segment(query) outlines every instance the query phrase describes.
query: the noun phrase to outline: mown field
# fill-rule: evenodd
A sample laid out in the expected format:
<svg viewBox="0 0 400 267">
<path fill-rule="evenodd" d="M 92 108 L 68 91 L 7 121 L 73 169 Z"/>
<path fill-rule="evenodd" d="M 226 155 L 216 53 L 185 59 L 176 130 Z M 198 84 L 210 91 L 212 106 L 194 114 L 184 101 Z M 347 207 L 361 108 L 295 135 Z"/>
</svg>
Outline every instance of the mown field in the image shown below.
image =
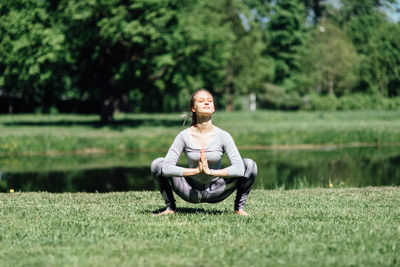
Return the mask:
<svg viewBox="0 0 400 267">
<path fill-rule="evenodd" d="M 0 265 L 5 266 L 278 266 L 399 266 L 400 259 L 400 187 L 371 187 L 362 189 L 317 189 L 281 191 L 277 190 L 254 190 L 248 199 L 247 210 L 252 217 L 244 218 L 233 214 L 233 195 L 220 204 L 189 204 L 177 199 L 178 212 L 175 216 L 160 217 L 152 215 L 163 207 L 159 192 L 133 192 L 100 194 L 78 193 L 51 194 L 43 192 L 37 193 L 0 193 Z"/>
<path fill-rule="evenodd" d="M 0 115 L 0 155 L 23 155 L 44 154 L 49 155 L 71 153 L 88 153 L 138 151 L 154 151 L 167 149 L 178 132 L 188 126 L 182 126 L 182 121 L 179 114 L 118 114 L 114 124 L 105 126 L 98 123 L 99 117 L 95 115 L 86 116 L 80 115 Z M 216 125 L 230 132 L 239 148 L 274 147 L 309 145 L 329 145 L 400 144 L 400 111 L 354 111 L 332 112 L 288 112 L 258 111 L 256 112 L 217 112 L 212 119 Z"/>
</svg>

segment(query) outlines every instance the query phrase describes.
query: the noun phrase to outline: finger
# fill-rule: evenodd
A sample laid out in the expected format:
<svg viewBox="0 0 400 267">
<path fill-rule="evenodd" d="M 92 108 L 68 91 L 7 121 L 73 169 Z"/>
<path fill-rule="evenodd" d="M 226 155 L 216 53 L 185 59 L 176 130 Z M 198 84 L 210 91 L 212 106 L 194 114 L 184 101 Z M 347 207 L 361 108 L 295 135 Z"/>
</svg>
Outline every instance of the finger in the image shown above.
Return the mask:
<svg viewBox="0 0 400 267">
<path fill-rule="evenodd" d="M 206 157 L 205 156 L 205 149 L 203 149 L 205 148 L 201 149 L 201 160 L 204 161 L 205 161 Z"/>
<path fill-rule="evenodd" d="M 202 166 L 203 170 L 209 168 L 208 166 L 208 162 L 206 161 L 205 160 L 202 164 Z"/>
</svg>

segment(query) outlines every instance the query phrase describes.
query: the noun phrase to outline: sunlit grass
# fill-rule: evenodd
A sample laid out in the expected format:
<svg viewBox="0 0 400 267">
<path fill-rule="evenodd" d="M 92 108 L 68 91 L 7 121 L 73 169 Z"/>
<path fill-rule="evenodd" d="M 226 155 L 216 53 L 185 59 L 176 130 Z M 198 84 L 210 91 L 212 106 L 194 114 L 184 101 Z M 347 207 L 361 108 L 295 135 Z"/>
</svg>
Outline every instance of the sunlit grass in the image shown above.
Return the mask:
<svg viewBox="0 0 400 267">
<path fill-rule="evenodd" d="M 385 187 L 381 188 L 349 189 L 322 189 L 278 191 L 255 190 L 250 194 L 246 209 L 252 216 L 248 218 L 236 217 L 232 212 L 234 196 L 218 204 L 190 204 L 178 199 L 178 214 L 170 217 L 155 217 L 151 215 L 163 207 L 161 197 L 158 192 L 134 192 L 99 194 L 77 193 L 73 194 L 25 193 L 0 193 L 0 263 L 5 266 L 89 266 L 273 266 L 277 265 L 302 266 L 328 265 L 341 266 L 397 266 L 400 261 L 400 188 Z"/>
<path fill-rule="evenodd" d="M 179 114 L 117 114 L 115 125 L 103 126 L 98 123 L 100 117 L 93 115 L 88 116 L 78 115 L 0 115 L 0 153 L 4 154 L 17 153 L 27 154 L 44 153 L 48 154 L 74 151 L 79 153 L 123 151 L 163 150 L 169 147 L 177 133 L 188 126 L 183 126 Z M 351 144 L 355 143 L 380 144 L 400 143 L 400 111 L 363 111 L 329 112 L 284 112 L 258 111 L 256 112 L 217 112 L 214 116 L 214 123 L 221 128 L 230 132 L 239 147 L 262 146 L 333 144 Z"/>
</svg>

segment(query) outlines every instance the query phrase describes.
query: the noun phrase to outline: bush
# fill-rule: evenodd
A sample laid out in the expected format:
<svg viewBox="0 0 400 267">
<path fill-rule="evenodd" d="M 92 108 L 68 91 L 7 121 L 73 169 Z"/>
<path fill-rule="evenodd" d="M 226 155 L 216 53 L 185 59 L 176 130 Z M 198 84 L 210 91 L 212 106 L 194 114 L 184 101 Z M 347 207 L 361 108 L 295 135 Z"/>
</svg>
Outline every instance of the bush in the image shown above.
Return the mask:
<svg viewBox="0 0 400 267">
<path fill-rule="evenodd" d="M 352 110 L 369 109 L 373 109 L 377 108 L 380 109 L 381 104 L 380 106 L 381 101 L 380 100 L 376 100 L 374 105 L 371 96 L 363 95 L 359 94 L 356 94 L 352 95 L 347 95 L 340 98 L 339 101 L 337 109 L 340 110 Z"/>
<path fill-rule="evenodd" d="M 288 91 L 278 86 L 271 84 L 267 84 L 262 91 L 257 94 L 257 102 L 258 106 L 262 109 L 269 109 L 292 110 L 298 110 L 302 104 L 302 100 L 299 94 L 295 91 Z"/>
<path fill-rule="evenodd" d="M 350 95 L 343 96 L 338 98 L 334 96 L 322 96 L 315 94 L 312 94 L 303 96 L 303 103 L 301 107 L 302 110 L 389 110 L 400 109 L 400 97 L 392 98 L 385 98 L 381 96 L 377 95 L 354 94 Z"/>
<path fill-rule="evenodd" d="M 334 96 L 320 96 L 315 94 L 311 94 L 303 97 L 303 104 L 301 108 L 301 109 L 306 110 L 335 110 L 337 109 L 338 99 Z"/>
</svg>

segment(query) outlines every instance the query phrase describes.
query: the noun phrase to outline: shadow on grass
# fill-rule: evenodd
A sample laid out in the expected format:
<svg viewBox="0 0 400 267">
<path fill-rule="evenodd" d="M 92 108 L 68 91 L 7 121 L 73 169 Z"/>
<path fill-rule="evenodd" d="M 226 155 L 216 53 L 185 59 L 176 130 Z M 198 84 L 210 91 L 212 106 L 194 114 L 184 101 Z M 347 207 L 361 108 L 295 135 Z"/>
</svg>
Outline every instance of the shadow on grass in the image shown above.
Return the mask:
<svg viewBox="0 0 400 267">
<path fill-rule="evenodd" d="M 132 119 L 116 120 L 112 122 L 108 123 L 103 123 L 97 120 L 87 121 L 60 120 L 56 121 L 23 121 L 7 122 L 2 124 L 5 126 L 22 126 L 49 127 L 53 126 L 57 127 L 62 126 L 90 126 L 96 128 L 106 127 L 117 128 L 115 129 L 126 127 L 152 126 L 164 126 L 168 127 L 173 126 L 181 126 L 183 122 L 181 119 L 153 119 Z"/>
<path fill-rule="evenodd" d="M 228 213 L 226 211 L 214 210 L 205 210 L 201 208 L 177 208 L 176 211 L 177 214 L 199 214 L 216 215 L 220 215 Z M 151 213 L 154 215 L 159 213 L 165 210 L 165 208 L 159 208 L 161 209 L 153 210 L 147 210 L 142 213 Z"/>
</svg>

